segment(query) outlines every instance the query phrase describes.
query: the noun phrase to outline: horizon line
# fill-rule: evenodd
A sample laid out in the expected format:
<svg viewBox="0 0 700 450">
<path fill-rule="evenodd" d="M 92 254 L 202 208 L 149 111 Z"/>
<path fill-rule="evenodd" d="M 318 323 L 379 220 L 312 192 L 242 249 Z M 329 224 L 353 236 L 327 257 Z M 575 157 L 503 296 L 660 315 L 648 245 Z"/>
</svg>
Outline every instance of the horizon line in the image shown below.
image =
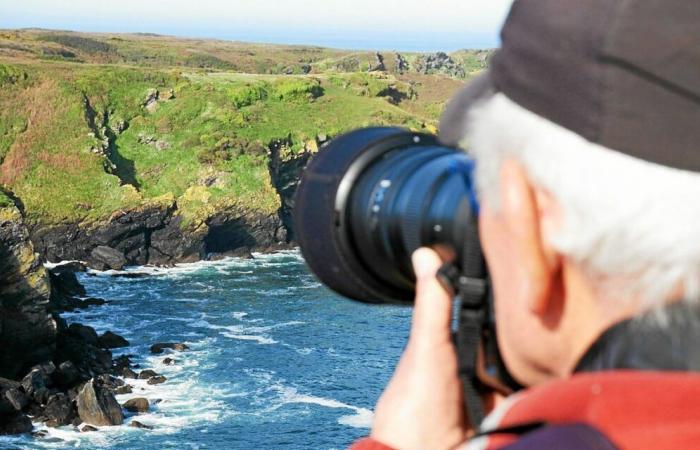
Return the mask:
<svg viewBox="0 0 700 450">
<path fill-rule="evenodd" d="M 6 28 L 0 24 L 0 31 L 34 31 L 61 32 L 106 35 L 128 35 L 148 37 L 158 37 L 188 40 L 204 40 L 259 45 L 274 45 L 294 47 L 313 47 L 343 51 L 380 51 L 418 53 L 433 53 L 440 52 L 451 53 L 464 50 L 496 50 L 500 45 L 468 45 L 463 46 L 453 45 L 446 45 L 441 47 L 435 43 L 425 45 L 424 49 L 418 49 L 419 43 L 414 40 L 413 45 L 407 41 L 405 48 L 387 46 L 378 42 L 376 46 L 363 45 L 355 46 L 343 46 L 330 43 L 333 39 L 325 38 L 326 44 L 302 41 L 290 41 L 284 42 L 275 39 L 253 38 L 249 40 L 235 37 L 222 37 L 206 35 L 173 34 L 169 32 L 143 31 L 132 30 L 128 31 L 116 31 L 85 29 L 57 28 L 47 28 L 40 26 L 12 27 Z M 350 42 L 354 39 L 340 36 L 335 38 L 339 43 L 343 41 Z M 485 33 L 478 33 L 483 38 L 487 37 Z M 362 42 L 358 38 L 356 42 Z M 483 40 L 493 40 L 487 38 Z M 407 48 L 412 46 L 415 48 Z"/>
</svg>

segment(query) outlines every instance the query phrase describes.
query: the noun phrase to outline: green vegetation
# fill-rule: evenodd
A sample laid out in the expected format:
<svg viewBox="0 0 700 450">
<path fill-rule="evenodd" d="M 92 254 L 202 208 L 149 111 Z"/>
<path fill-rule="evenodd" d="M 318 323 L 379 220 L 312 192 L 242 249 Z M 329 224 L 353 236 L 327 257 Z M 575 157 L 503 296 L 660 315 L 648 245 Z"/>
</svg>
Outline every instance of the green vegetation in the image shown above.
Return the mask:
<svg viewBox="0 0 700 450">
<path fill-rule="evenodd" d="M 320 142 L 352 128 L 371 125 L 396 125 L 433 132 L 444 103 L 463 82 L 450 76 L 392 72 L 390 65 L 382 72 L 357 72 L 364 63 L 373 64 L 374 53 L 354 53 L 310 47 L 263 46 L 215 41 L 178 40 L 159 36 L 99 35 L 37 31 L 0 31 L 0 184 L 22 200 L 30 220 L 54 223 L 65 221 L 93 222 L 105 219 L 120 210 L 177 202 L 178 213 L 184 217 L 184 226 L 194 226 L 217 211 L 233 206 L 259 212 L 274 213 L 281 204 L 269 174 L 269 144 L 281 141 L 285 158 L 304 151 L 316 151 Z M 476 59 L 473 67 L 461 62 L 469 74 L 479 70 Z M 357 70 L 345 72 L 348 62 L 357 61 Z M 472 53 L 459 53 L 460 61 Z"/>
</svg>

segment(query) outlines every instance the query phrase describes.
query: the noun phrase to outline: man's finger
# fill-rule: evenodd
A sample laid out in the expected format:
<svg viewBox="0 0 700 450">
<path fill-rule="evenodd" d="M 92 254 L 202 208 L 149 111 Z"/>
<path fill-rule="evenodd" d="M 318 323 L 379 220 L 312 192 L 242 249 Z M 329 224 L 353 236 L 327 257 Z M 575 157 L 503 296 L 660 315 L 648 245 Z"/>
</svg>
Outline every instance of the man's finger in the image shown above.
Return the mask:
<svg viewBox="0 0 700 450">
<path fill-rule="evenodd" d="M 416 295 L 411 334 L 412 339 L 428 340 L 439 339 L 437 340 L 450 339 L 451 335 L 451 322 L 452 300 L 451 296 L 440 283 L 436 277 L 437 272 L 444 262 L 435 251 L 427 248 L 422 248 L 415 251 L 412 256 L 412 260 L 417 280 L 416 289 Z"/>
</svg>

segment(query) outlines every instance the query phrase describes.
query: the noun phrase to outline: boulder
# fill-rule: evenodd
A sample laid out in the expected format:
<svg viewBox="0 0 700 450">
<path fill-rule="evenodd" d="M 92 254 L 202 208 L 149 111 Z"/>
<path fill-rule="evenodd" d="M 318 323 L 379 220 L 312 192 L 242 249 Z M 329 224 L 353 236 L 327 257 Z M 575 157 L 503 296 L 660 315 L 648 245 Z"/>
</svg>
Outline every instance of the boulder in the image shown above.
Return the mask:
<svg viewBox="0 0 700 450">
<path fill-rule="evenodd" d="M 131 367 L 132 364 L 131 359 L 131 355 L 122 355 L 114 359 L 114 368 L 118 371 L 116 372 L 120 372 L 122 368 L 126 368 Z"/>
<path fill-rule="evenodd" d="M 101 385 L 109 389 L 114 390 L 117 388 L 125 385 L 124 381 L 118 378 L 112 376 L 108 374 L 102 374 L 94 378 L 101 384 Z"/>
<path fill-rule="evenodd" d="M 62 393 L 58 393 L 49 397 L 49 398 L 44 409 L 44 414 L 47 419 L 46 424 L 53 427 L 62 426 L 71 424 L 76 415 L 76 412 L 71 401 L 67 395 Z"/>
<path fill-rule="evenodd" d="M 48 387 L 52 384 L 50 377 L 40 369 L 36 368 L 30 371 L 23 379 L 21 383 L 22 387 L 27 395 L 38 403 L 43 404 L 48 396 Z"/>
<path fill-rule="evenodd" d="M 79 393 L 77 399 L 78 413 L 83 422 L 93 425 L 101 426 L 118 425 L 122 425 L 124 418 L 121 408 L 110 390 L 102 385 L 94 379 L 90 379 L 83 387 Z"/>
<path fill-rule="evenodd" d="M 128 367 L 124 367 L 121 372 L 121 376 L 125 378 L 132 378 L 134 379 L 138 378 L 138 374 L 130 368 Z"/>
<path fill-rule="evenodd" d="M 136 420 L 132 421 L 131 422 L 129 426 L 131 427 L 145 429 L 152 430 L 153 428 L 152 426 L 146 425 L 138 421 L 134 421 Z"/>
<path fill-rule="evenodd" d="M 126 385 L 116 388 L 115 393 L 117 395 L 129 394 L 133 392 L 133 389 L 131 385 Z"/>
<path fill-rule="evenodd" d="M 53 375 L 53 379 L 59 387 L 69 387 L 73 385 L 80 380 L 80 376 L 79 371 L 72 361 L 65 361 L 60 363 L 56 371 Z"/>
<path fill-rule="evenodd" d="M 151 353 L 158 354 L 162 353 L 166 349 L 171 349 L 177 351 L 184 351 L 190 349 L 187 345 L 183 343 L 155 343 L 150 348 Z"/>
<path fill-rule="evenodd" d="M 72 323 L 68 328 L 68 332 L 72 335 L 78 338 L 91 345 L 98 346 L 99 344 L 99 337 L 97 333 L 93 327 L 88 326 L 77 323 Z"/>
<path fill-rule="evenodd" d="M 98 340 L 101 347 L 110 349 L 117 348 L 125 347 L 130 345 L 128 341 L 123 337 L 117 334 L 110 331 L 106 331 L 106 332 L 99 336 Z"/>
<path fill-rule="evenodd" d="M 82 432 L 91 432 L 98 431 L 98 428 L 95 427 L 88 424 L 87 424 L 80 428 L 81 433 Z"/>
<path fill-rule="evenodd" d="M 161 384 L 168 380 L 165 376 L 160 375 L 149 378 L 147 381 L 147 384 L 152 385 Z"/>
<path fill-rule="evenodd" d="M 163 359 L 162 363 L 165 365 L 173 365 L 177 363 L 177 362 L 178 361 L 171 358 L 167 357 Z"/>
<path fill-rule="evenodd" d="M 159 375 L 158 373 L 153 370 L 149 369 L 148 369 L 141 371 L 138 377 L 138 379 L 148 379 Z"/>
<path fill-rule="evenodd" d="M 138 398 L 133 398 L 126 401 L 123 405 L 124 409 L 130 412 L 139 413 L 143 413 L 148 411 L 150 407 L 148 399 L 141 397 L 136 397 Z"/>
<path fill-rule="evenodd" d="M 21 383 L 14 380 L 12 380 L 5 378 L 0 377 L 0 390 L 5 390 L 9 389 L 18 388 L 21 386 Z"/>
<path fill-rule="evenodd" d="M 0 422 L 0 435 L 9 435 L 27 433 L 31 432 L 33 428 L 30 418 L 24 414 L 19 413 L 8 416 L 4 416 Z"/>
<path fill-rule="evenodd" d="M 6 401 L 10 404 L 15 411 L 20 411 L 24 409 L 29 403 L 29 399 L 26 394 L 17 388 L 12 388 L 4 392 L 4 396 Z"/>
<path fill-rule="evenodd" d="M 122 252 L 111 247 L 105 246 L 98 246 L 93 249 L 90 254 L 90 258 L 88 260 L 88 265 L 97 270 L 106 270 L 110 269 L 117 270 L 121 270 L 127 264 L 127 260 Z"/>
</svg>

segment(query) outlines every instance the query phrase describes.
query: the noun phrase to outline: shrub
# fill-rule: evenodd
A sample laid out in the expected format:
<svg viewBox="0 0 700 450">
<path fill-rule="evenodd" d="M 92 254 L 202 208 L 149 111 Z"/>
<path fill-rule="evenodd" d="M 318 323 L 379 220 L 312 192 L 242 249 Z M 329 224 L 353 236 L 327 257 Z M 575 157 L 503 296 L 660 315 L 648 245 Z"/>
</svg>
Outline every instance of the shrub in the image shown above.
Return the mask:
<svg viewBox="0 0 700 450">
<path fill-rule="evenodd" d="M 15 67 L 8 65 L 0 64 L 0 86 L 8 85 L 17 83 L 28 79 L 27 73 Z"/>
<path fill-rule="evenodd" d="M 317 98 L 323 95 L 323 89 L 320 84 L 320 80 L 313 78 L 300 78 L 296 77 L 291 79 L 287 79 L 277 82 L 274 86 L 274 97 L 279 100 L 309 100 Z"/>
<path fill-rule="evenodd" d="M 228 97 L 232 102 L 236 108 L 240 108 L 251 105 L 259 101 L 266 99 L 268 95 L 267 86 L 265 83 L 255 83 L 251 84 L 247 84 L 240 86 L 236 86 L 229 88 L 227 93 Z"/>
</svg>

